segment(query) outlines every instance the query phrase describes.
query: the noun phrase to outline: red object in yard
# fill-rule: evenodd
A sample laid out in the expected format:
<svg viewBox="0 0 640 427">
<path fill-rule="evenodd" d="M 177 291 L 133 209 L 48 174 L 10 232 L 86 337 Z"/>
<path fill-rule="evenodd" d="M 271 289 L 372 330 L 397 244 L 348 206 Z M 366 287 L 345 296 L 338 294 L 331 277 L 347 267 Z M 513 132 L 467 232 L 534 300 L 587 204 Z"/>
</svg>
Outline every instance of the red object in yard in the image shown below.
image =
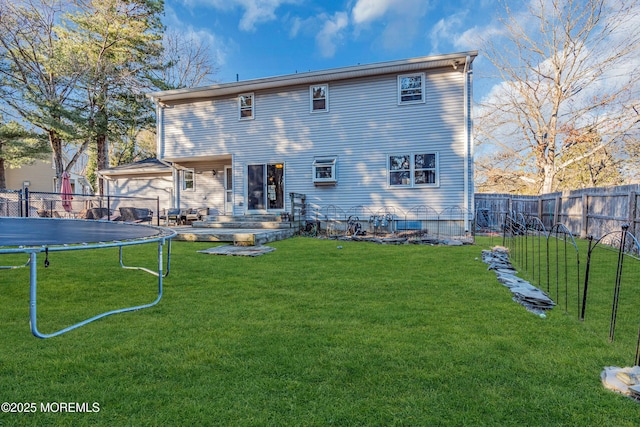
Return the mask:
<svg viewBox="0 0 640 427">
<path fill-rule="evenodd" d="M 61 191 L 62 205 L 66 212 L 71 212 L 72 208 L 72 199 L 73 201 L 72 193 L 72 189 L 70 181 L 70 177 L 67 172 L 63 172 L 61 182 Z"/>
</svg>

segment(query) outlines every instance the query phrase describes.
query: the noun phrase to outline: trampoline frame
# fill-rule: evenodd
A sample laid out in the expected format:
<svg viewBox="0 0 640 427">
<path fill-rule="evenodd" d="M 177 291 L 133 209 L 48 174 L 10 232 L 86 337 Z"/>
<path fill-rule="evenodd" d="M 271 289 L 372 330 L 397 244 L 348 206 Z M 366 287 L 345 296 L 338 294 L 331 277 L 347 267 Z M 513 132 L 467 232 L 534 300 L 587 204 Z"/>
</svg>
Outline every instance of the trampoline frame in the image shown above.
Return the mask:
<svg viewBox="0 0 640 427">
<path fill-rule="evenodd" d="M 29 247 L 4 248 L 0 247 L 0 255 L 26 253 L 30 258 L 24 265 L 14 265 L 4 266 L 0 265 L 0 269 L 30 268 L 30 325 L 32 334 L 40 339 L 55 337 L 110 315 L 139 310 L 151 307 L 159 303 L 163 294 L 163 280 L 170 273 L 171 249 L 171 239 L 176 236 L 176 231 L 147 225 L 130 224 L 139 227 L 147 227 L 157 229 L 161 234 L 148 237 L 139 237 L 128 240 L 124 240 L 87 244 L 28 246 Z M 37 254 L 44 252 L 47 256 L 44 266 L 47 266 L 49 252 L 58 252 L 76 250 L 102 249 L 119 247 L 119 262 L 122 269 L 141 270 L 158 278 L 158 294 L 154 301 L 144 304 L 107 311 L 51 333 L 43 333 L 38 330 L 37 323 Z M 158 244 L 157 261 L 157 271 L 145 267 L 131 266 L 125 265 L 123 261 L 123 247 L 128 246 L 153 243 Z M 163 247 L 167 242 L 167 257 L 166 272 L 163 272 Z M 58 219 L 50 219 L 54 221 Z"/>
</svg>

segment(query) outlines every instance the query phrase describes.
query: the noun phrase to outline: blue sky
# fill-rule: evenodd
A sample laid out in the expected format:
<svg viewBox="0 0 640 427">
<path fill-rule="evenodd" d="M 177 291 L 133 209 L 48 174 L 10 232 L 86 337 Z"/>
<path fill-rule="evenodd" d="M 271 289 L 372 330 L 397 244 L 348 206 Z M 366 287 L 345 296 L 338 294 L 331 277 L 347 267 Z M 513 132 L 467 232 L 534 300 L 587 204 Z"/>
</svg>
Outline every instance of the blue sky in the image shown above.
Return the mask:
<svg viewBox="0 0 640 427">
<path fill-rule="evenodd" d="M 215 78 L 220 83 L 251 79 L 355 65 L 481 49 L 478 42 L 479 36 L 492 32 L 492 17 L 498 6 L 495 0 L 244 0 L 166 0 L 164 23 L 168 28 L 201 39 L 210 47 L 212 56 L 219 69 Z M 474 64 L 476 71 L 476 99 L 484 85 L 477 81 L 478 68 L 487 63 L 480 56 Z"/>
</svg>

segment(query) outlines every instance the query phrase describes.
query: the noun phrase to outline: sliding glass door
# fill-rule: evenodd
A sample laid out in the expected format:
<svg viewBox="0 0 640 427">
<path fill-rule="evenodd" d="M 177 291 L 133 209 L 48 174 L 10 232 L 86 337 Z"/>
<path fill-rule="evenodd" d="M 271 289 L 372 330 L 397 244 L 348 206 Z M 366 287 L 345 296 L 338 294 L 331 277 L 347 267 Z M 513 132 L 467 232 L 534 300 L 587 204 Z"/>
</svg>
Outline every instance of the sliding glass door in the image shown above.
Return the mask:
<svg viewBox="0 0 640 427">
<path fill-rule="evenodd" d="M 284 209 L 284 163 L 273 163 L 271 164 L 254 164 L 248 165 L 247 172 L 247 208 L 249 212 L 253 212 L 280 211 Z"/>
</svg>

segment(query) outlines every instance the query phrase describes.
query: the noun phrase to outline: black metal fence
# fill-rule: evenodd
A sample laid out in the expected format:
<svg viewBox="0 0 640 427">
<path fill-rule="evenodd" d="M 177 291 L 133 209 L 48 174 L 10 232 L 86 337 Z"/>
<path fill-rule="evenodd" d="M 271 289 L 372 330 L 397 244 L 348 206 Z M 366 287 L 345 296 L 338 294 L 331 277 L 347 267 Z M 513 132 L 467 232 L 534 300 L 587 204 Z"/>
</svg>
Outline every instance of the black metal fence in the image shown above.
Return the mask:
<svg viewBox="0 0 640 427">
<path fill-rule="evenodd" d="M 543 222 L 537 217 L 512 212 L 507 214 L 503 226 L 503 245 L 508 248 L 511 261 L 526 279 L 530 281 L 554 300 L 558 308 L 563 308 L 566 314 L 574 314 L 582 321 L 588 320 L 589 324 L 597 331 L 608 329 L 610 342 L 619 336 L 622 342 L 635 342 L 635 365 L 640 364 L 640 330 L 637 330 L 640 318 L 637 308 L 640 304 L 640 243 L 625 224 L 618 230 L 607 233 L 599 238 L 590 237 L 586 240 L 576 240 L 570 230 L 563 224 L 556 224 L 547 230 Z M 608 300 L 612 303 L 603 305 L 590 302 Z"/>
<path fill-rule="evenodd" d="M 433 240 L 455 239 L 470 243 L 474 241 L 474 217 L 472 211 L 455 206 L 449 207 L 439 211 L 424 205 L 413 207 L 406 211 L 393 206 L 386 206 L 379 208 L 372 208 L 362 205 L 345 208 L 333 205 L 311 207 L 307 209 L 307 218 L 314 218 L 307 222 L 307 231 L 329 237 L 350 236 L 369 236 L 378 237 L 389 236 L 404 237 L 408 240 Z"/>
<path fill-rule="evenodd" d="M 76 194 L 65 194 L 46 192 L 33 192 L 26 190 L 0 190 L 0 216 L 23 217 L 79 218 L 84 219 L 119 220 L 153 222 L 159 225 L 163 216 L 159 206 L 159 198 L 153 198 L 118 196 L 107 196 Z"/>
</svg>

